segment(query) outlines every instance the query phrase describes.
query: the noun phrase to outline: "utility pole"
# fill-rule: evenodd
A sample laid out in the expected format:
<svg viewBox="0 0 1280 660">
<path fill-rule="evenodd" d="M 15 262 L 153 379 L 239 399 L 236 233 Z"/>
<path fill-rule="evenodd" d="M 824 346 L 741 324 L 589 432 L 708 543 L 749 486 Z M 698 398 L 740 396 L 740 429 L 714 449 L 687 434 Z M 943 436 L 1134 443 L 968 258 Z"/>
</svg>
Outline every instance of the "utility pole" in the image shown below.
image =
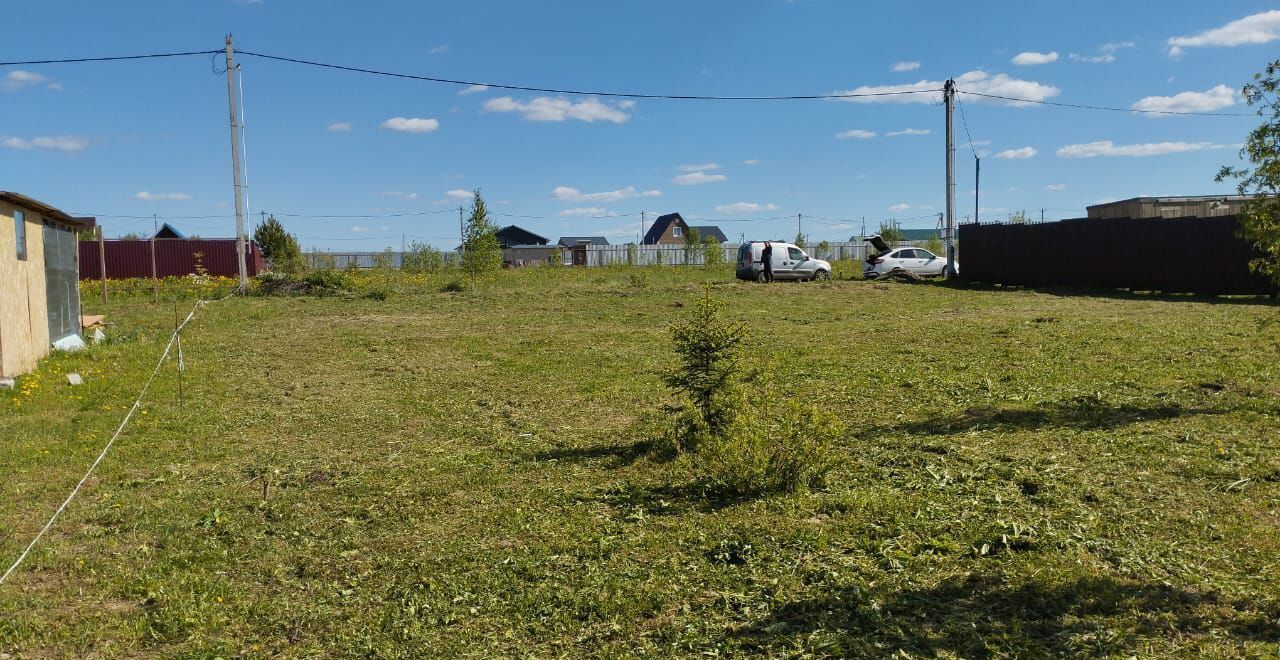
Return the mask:
<svg viewBox="0 0 1280 660">
<path fill-rule="evenodd" d="M 239 280 L 239 291 L 243 296 L 247 291 L 247 275 L 244 221 L 243 177 L 239 117 L 234 79 L 236 68 L 233 57 L 233 37 L 229 34 L 225 38 L 226 56 L 226 67 L 230 116 L 234 195 L 236 218 L 236 246 Z"/>
<path fill-rule="evenodd" d="M 865 216 L 861 216 L 861 230 L 860 237 L 865 239 L 866 235 L 865 228 L 866 230 Z"/>
<path fill-rule="evenodd" d="M 641 214 L 640 237 L 640 244 L 643 244 L 644 240 L 644 235 L 646 231 L 646 226 L 645 228 L 646 220 L 646 212 L 642 210 Z"/>
<path fill-rule="evenodd" d="M 801 220 L 803 215 L 799 213 L 797 215 L 797 239 L 803 238 Z"/>
<path fill-rule="evenodd" d="M 975 156 L 975 172 L 974 211 L 973 218 L 975 223 L 979 223 L 979 209 L 980 187 L 980 159 Z"/>
<path fill-rule="evenodd" d="M 955 276 L 955 255 L 953 235 L 954 227 L 955 182 L 954 161 L 954 128 L 953 123 L 954 109 L 955 83 L 953 79 L 947 79 L 944 88 L 944 95 L 946 118 L 946 255 L 947 259 L 946 276 L 949 279 Z"/>
<path fill-rule="evenodd" d="M 153 237 L 158 233 L 158 214 L 153 214 Z"/>
<path fill-rule="evenodd" d="M 465 253 L 465 227 L 463 217 L 463 207 L 460 205 L 458 209 L 459 217 L 460 239 L 460 243 L 459 254 L 460 256 Z"/>
<path fill-rule="evenodd" d="M 1040 222 L 1043 223 L 1044 221 L 1045 212 L 1046 208 L 1041 208 L 1040 211 Z"/>
</svg>

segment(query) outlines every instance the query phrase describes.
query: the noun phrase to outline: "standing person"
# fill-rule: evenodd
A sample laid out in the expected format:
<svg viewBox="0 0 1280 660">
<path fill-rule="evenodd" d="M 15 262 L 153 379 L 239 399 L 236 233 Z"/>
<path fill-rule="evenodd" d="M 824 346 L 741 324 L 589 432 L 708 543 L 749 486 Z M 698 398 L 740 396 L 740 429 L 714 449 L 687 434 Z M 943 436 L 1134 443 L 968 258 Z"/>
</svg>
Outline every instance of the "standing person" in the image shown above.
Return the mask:
<svg viewBox="0 0 1280 660">
<path fill-rule="evenodd" d="M 772 282 L 773 280 L 772 255 L 773 249 L 770 242 L 766 241 L 763 248 L 762 253 L 763 270 L 766 282 Z"/>
</svg>

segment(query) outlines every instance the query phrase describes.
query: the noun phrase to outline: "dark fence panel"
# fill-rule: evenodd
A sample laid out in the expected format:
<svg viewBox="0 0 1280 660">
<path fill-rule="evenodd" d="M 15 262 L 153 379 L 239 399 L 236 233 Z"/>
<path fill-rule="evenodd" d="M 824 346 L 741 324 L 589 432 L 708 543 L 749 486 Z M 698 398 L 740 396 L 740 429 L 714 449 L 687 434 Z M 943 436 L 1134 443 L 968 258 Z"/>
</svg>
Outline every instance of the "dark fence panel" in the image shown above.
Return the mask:
<svg viewBox="0 0 1280 660">
<path fill-rule="evenodd" d="M 189 275 L 196 273 L 196 254 L 201 254 L 200 261 L 208 275 L 238 277 L 235 239 L 155 239 L 156 274 L 160 277 Z M 151 240 L 106 240 L 104 244 L 107 278 L 112 279 L 151 277 Z M 100 276 L 99 249 L 96 241 L 81 241 L 79 246 L 80 262 L 80 279 L 96 279 Z M 248 241 L 247 272 L 249 276 L 254 276 L 266 270 L 266 265 L 256 242 Z"/>
<path fill-rule="evenodd" d="M 1033 286 L 1076 286 L 1212 294 L 1273 294 L 1277 288 L 1265 278 L 1251 272 L 1247 263 L 1258 255 L 1249 243 L 1237 236 L 1238 225 L 1236 215 L 1210 218 L 1140 219 L 1076 219 L 1038 224 L 960 225 L 958 242 L 965 247 L 959 275 L 967 281 Z"/>
</svg>

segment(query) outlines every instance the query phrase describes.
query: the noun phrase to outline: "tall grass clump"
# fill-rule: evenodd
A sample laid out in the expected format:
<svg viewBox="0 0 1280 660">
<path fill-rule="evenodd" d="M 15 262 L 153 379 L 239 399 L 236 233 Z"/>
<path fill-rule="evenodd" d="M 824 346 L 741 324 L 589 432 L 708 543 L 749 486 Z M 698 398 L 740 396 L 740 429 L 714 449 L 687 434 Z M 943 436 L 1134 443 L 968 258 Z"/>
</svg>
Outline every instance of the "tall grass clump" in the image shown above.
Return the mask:
<svg viewBox="0 0 1280 660">
<path fill-rule="evenodd" d="M 752 387 L 748 388 L 744 361 L 748 334 L 744 323 L 723 317 L 723 303 L 712 296 L 708 286 L 697 302 L 689 319 L 671 329 L 679 364 L 663 377 L 677 397 L 673 424 L 659 446 L 668 453 L 687 455 L 704 483 L 723 494 L 745 496 L 795 491 L 821 486 L 834 463 L 834 443 L 844 430 L 837 419 L 807 404 L 786 400 L 759 374 L 753 374 Z"/>
</svg>

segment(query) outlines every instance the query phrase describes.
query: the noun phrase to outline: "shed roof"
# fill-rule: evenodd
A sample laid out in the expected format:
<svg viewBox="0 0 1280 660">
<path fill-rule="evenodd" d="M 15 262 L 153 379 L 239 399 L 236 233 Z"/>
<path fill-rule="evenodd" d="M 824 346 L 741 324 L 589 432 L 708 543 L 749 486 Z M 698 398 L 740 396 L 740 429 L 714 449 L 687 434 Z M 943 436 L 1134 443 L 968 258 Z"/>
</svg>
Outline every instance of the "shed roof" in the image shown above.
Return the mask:
<svg viewBox="0 0 1280 660">
<path fill-rule="evenodd" d="M 166 222 L 161 224 L 160 228 L 156 232 L 154 236 L 156 238 L 170 238 L 185 239 L 186 235 L 175 227 Z"/>
<path fill-rule="evenodd" d="M 48 204 L 21 194 L 7 191 L 0 191 L 0 200 L 40 212 L 41 214 L 50 218 L 73 226 L 80 230 L 92 229 L 96 223 L 96 219 L 91 217 L 74 217 Z"/>
<path fill-rule="evenodd" d="M 496 231 L 495 234 L 498 238 L 500 243 L 504 246 L 537 244 L 544 245 L 550 242 L 548 239 L 515 225 L 508 225 Z"/>
<path fill-rule="evenodd" d="M 606 246 L 610 245 L 605 237 L 599 236 L 568 236 L 559 238 L 558 245 L 565 247 L 573 247 L 584 243 L 589 245 Z"/>
<path fill-rule="evenodd" d="M 705 241 L 707 236 L 712 236 L 717 242 L 722 243 L 728 242 L 728 238 L 718 226 L 692 226 L 688 228 L 693 231 L 697 231 L 700 239 Z"/>
</svg>

